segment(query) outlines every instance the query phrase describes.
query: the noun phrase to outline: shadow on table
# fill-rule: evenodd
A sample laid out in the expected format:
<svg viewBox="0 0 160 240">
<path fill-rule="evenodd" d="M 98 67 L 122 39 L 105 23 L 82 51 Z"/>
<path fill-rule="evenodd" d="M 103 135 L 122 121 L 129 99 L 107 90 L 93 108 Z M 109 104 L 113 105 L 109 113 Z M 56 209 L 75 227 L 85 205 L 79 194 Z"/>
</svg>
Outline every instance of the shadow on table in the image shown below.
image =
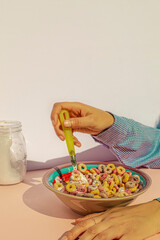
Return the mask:
<svg viewBox="0 0 160 240">
<path fill-rule="evenodd" d="M 58 218 L 73 219 L 80 217 L 81 216 L 75 213 L 72 210 L 66 206 L 57 198 L 55 194 L 46 188 L 42 183 L 42 177 L 44 173 L 44 168 L 51 168 L 56 166 L 70 161 L 71 160 L 67 157 L 62 157 L 64 158 L 54 159 L 50 160 L 45 163 L 40 163 L 38 168 L 38 164 L 36 161 L 36 168 L 34 164 L 33 170 L 34 169 L 42 169 L 42 164 L 43 166 L 43 170 L 38 171 L 34 171 L 34 175 L 32 171 L 28 172 L 24 181 L 24 183 L 31 186 L 23 195 L 23 200 L 26 205 L 33 210 L 45 215 Z M 110 161 L 115 160 L 115 156 L 107 149 L 104 147 L 100 145 L 91 149 L 78 154 L 77 155 L 77 160 L 78 162 L 83 161 Z M 31 167 L 31 160 L 29 166 Z M 67 159 L 68 161 L 65 160 Z"/>
<path fill-rule="evenodd" d="M 52 217 L 57 218 L 71 219 L 75 219 L 79 217 L 79 215 L 75 213 L 69 208 L 62 203 L 56 196 L 56 195 L 45 187 L 42 183 L 42 178 L 45 172 L 43 169 L 39 171 L 28 172 L 23 182 L 23 183 L 28 185 L 31 187 L 26 191 L 24 192 L 23 197 L 23 202 L 31 209 L 42 214 Z"/>
<path fill-rule="evenodd" d="M 28 189 L 23 195 L 23 200 L 26 205 L 33 210 L 45 215 L 58 218 L 72 219 L 80 217 L 79 216 L 79 215 L 75 213 L 61 202 L 56 196 L 53 192 L 51 192 L 47 189 L 45 187 L 42 183 L 35 185 Z"/>
<path fill-rule="evenodd" d="M 113 154 L 108 148 L 102 145 L 100 145 L 82 152 L 76 154 L 76 158 L 78 162 L 89 161 L 109 161 L 116 160 L 116 158 Z M 54 167 L 63 164 L 70 163 L 70 157 L 68 156 L 67 156 L 60 158 L 56 158 L 48 160 L 45 162 L 41 162 L 29 160 L 27 162 L 27 170 L 36 170 L 53 168 Z"/>
</svg>

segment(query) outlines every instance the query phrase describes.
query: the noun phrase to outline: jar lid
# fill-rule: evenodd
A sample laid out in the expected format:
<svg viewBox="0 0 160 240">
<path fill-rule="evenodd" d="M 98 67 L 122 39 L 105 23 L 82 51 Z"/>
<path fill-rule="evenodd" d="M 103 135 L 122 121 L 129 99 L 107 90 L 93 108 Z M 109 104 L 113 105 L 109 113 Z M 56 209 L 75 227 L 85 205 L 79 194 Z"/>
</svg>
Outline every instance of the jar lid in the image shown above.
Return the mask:
<svg viewBox="0 0 160 240">
<path fill-rule="evenodd" d="M 0 122 L 0 132 L 3 133 L 14 132 L 21 131 L 21 126 L 22 128 L 21 122 L 17 121 L 7 121 L 3 120 L 1 121 Z"/>
</svg>

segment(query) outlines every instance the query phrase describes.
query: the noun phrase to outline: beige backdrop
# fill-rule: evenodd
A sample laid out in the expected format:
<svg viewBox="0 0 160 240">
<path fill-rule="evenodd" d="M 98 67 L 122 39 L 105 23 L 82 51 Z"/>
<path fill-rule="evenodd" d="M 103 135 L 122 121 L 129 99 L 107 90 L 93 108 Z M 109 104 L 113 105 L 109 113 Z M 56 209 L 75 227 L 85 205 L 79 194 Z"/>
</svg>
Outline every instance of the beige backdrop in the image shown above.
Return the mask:
<svg viewBox="0 0 160 240">
<path fill-rule="evenodd" d="M 28 153 L 28 160 L 35 162 L 42 162 L 67 156 L 67 151 L 64 142 L 60 142 L 54 133 L 50 120 L 50 114 L 54 101 L 79 101 L 110 111 L 119 115 L 127 116 L 150 126 L 154 126 L 159 114 L 160 98 L 160 30 L 159 26 L 160 20 L 160 0 L 136 0 L 132 1 L 124 0 L 100 0 L 66 0 L 0 0 L 0 107 L 0 119 L 20 120 L 23 125 L 23 132 L 26 138 Z M 79 152 L 84 151 L 98 145 L 89 136 L 85 135 L 78 135 L 82 143 L 82 148 L 75 151 Z"/>
</svg>

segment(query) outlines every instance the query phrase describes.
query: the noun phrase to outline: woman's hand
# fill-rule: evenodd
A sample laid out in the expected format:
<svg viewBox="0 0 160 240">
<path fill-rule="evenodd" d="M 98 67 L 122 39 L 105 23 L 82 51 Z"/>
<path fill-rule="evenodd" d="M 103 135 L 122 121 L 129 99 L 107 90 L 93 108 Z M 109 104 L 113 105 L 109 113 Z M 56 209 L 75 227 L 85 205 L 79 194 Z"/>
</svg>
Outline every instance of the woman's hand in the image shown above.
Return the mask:
<svg viewBox="0 0 160 240">
<path fill-rule="evenodd" d="M 145 239 L 150 236 L 160 232 L 160 203 L 156 200 L 150 202 L 133 206 L 121 207 L 116 207 L 106 211 L 102 213 L 92 214 L 82 218 L 76 220 L 76 226 L 67 233 L 61 240 L 75 240 L 79 236 L 79 240 L 112 240 L 116 239 L 125 240 L 141 240 Z"/>
<path fill-rule="evenodd" d="M 62 130 L 61 124 L 59 119 L 59 115 L 62 109 L 68 110 L 70 115 L 70 119 L 64 121 L 64 126 L 72 128 L 73 132 L 77 131 L 78 132 L 88 133 L 89 134 L 96 135 L 105 129 L 111 127 L 114 122 L 114 117 L 109 113 L 99 109 L 81 103 L 75 102 L 74 103 L 70 102 L 63 102 L 59 103 L 55 103 L 52 110 L 51 117 L 52 123 L 54 127 L 56 133 L 58 137 L 62 140 L 64 140 L 65 136 Z M 75 136 L 74 138 L 74 144 L 80 147 L 82 145 L 81 144 Z"/>
</svg>

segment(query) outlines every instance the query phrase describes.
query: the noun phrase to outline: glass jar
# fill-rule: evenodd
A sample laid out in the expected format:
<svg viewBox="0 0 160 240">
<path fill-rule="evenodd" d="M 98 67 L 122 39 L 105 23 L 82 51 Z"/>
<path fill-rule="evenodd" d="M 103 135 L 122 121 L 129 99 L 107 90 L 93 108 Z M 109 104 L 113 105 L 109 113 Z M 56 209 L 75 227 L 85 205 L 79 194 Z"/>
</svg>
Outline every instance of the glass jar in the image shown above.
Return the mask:
<svg viewBox="0 0 160 240">
<path fill-rule="evenodd" d="M 22 127 L 21 123 L 17 121 L 0 121 L 0 185 L 4 185 L 15 184 L 20 182 L 24 179 L 26 172 L 26 149 L 25 140 L 21 131 L 21 127 Z"/>
</svg>

